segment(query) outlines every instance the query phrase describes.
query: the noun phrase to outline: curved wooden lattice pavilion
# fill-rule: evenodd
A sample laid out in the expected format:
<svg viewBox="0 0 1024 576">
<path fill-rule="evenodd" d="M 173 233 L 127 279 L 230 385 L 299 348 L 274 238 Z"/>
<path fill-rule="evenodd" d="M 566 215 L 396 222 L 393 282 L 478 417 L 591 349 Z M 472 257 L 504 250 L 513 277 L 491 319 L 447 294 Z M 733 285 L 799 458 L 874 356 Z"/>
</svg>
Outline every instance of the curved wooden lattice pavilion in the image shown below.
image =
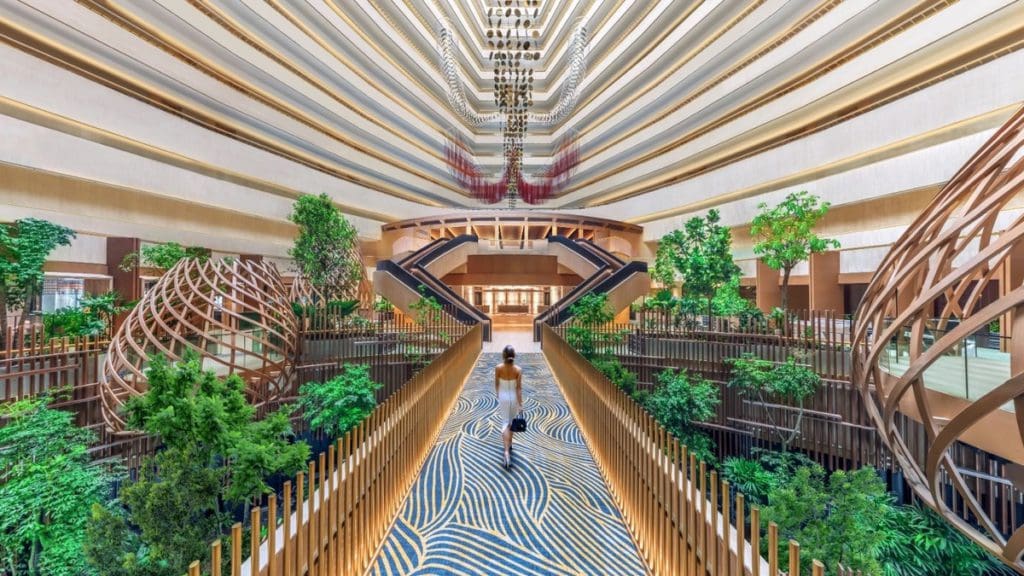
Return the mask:
<svg viewBox="0 0 1024 576">
<path fill-rule="evenodd" d="M 145 368 L 149 357 L 156 353 L 177 361 L 189 350 L 199 352 L 204 367 L 220 375 L 237 374 L 244 379 L 249 400 L 258 407 L 278 397 L 288 384 L 297 338 L 297 320 L 291 308 L 287 290 L 274 264 L 258 261 L 198 260 L 185 258 L 168 271 L 144 296 L 130 313 L 113 338 L 104 364 L 101 385 L 102 412 L 107 425 L 116 433 L 126 433 L 121 408 L 127 399 L 146 390 Z"/>
<path fill-rule="evenodd" d="M 867 291 L 859 309 L 854 341 L 855 367 L 854 381 L 867 400 L 866 406 L 917 495 L 954 525 L 1024 574 L 1024 520 L 1019 517 L 1024 481 L 1024 331 L 1024 218 L 1008 204 L 1024 191 L 1024 109 L 1015 114 L 946 185 L 884 258 Z M 997 455 L 983 465 L 956 456 L 960 442 L 981 448 Z M 996 344 L 978 339 L 998 320 L 1004 333 L 1014 336 Z M 998 529 L 995 518 L 1016 518 L 1011 529 Z M 905 417 L 921 423 L 912 435 L 901 421 Z"/>
</svg>

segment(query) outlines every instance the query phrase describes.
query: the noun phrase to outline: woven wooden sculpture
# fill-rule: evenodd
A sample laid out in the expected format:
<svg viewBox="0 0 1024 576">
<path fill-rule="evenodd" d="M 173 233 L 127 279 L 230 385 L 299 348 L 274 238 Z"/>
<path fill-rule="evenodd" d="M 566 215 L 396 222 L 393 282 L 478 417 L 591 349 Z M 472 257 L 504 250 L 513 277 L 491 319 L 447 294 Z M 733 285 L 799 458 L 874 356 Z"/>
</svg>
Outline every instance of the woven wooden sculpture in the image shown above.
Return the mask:
<svg viewBox="0 0 1024 576">
<path fill-rule="evenodd" d="M 131 312 L 112 340 L 103 368 L 101 395 L 104 419 L 113 432 L 125 434 L 122 407 L 128 397 L 141 394 L 146 390 L 145 368 L 149 357 L 156 353 L 177 361 L 188 350 L 199 352 L 205 369 L 213 370 L 220 375 L 237 374 L 244 379 L 249 400 L 258 407 L 276 398 L 287 387 L 297 339 L 297 322 L 280 275 L 273 264 L 260 261 L 237 261 L 184 259 L 167 272 L 143 297 Z"/>
<path fill-rule="evenodd" d="M 854 383 L 865 397 L 868 410 L 917 495 L 955 526 L 1023 573 L 1024 521 L 1019 518 L 1024 458 L 1024 219 L 1008 209 L 1007 204 L 1024 190 L 1024 161 L 1018 157 L 1024 142 L 1024 109 L 1015 114 L 944 187 L 885 257 L 869 286 L 858 311 L 854 340 Z M 980 355 L 973 335 L 998 319 L 1014 338 Z M 958 442 L 979 446 L 1002 457 L 976 469 L 971 462 L 953 457 Z M 923 434 L 905 435 L 899 422 L 904 415 L 923 424 Z M 1009 514 L 1018 519 L 999 530 L 994 519 Z"/>
</svg>

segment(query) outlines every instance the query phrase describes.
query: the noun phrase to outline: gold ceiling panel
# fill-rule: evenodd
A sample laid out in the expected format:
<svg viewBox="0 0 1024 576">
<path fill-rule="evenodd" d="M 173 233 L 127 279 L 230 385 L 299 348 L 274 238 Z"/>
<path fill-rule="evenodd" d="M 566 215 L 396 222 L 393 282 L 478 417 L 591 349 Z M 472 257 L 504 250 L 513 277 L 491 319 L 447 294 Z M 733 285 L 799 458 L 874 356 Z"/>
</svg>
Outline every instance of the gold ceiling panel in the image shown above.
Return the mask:
<svg viewBox="0 0 1024 576">
<path fill-rule="evenodd" d="M 298 169 L 311 169 L 374 191 L 431 207 L 478 207 L 445 166 L 444 141 L 458 134 L 484 170 L 496 171 L 501 164 L 501 134 L 492 126 L 474 126 L 450 108 L 438 53 L 439 27 L 454 21 L 460 78 L 479 95 L 466 98 L 480 116 L 492 112 L 485 13 L 498 0 L 369 0 L 365 2 L 256 0 L 153 0 L 145 5 L 119 0 L 78 0 L 57 12 L 47 0 L 13 0 L 0 19 L 0 42 L 232 139 L 239 146 L 252 146 L 294 162 Z M 981 5 L 951 0 L 913 0 L 898 5 L 876 3 L 854 11 L 839 0 L 729 2 L 658 0 L 636 4 L 627 0 L 542 1 L 536 28 L 545 35 L 537 65 L 538 91 L 553 96 L 530 111 L 542 114 L 555 104 L 568 63 L 558 60 L 577 25 L 585 24 L 590 40 L 586 69 L 574 111 L 548 126 L 530 126 L 524 145 L 524 169 L 551 164 L 557 150 L 556 137 L 572 130 L 579 137 L 580 173 L 548 207 L 588 207 L 640 196 L 804 137 L 1022 48 L 1024 39 L 1024 0 Z M 799 107 L 786 109 L 785 95 L 811 87 L 879 49 L 898 52 L 892 63 Z M 967 15 L 961 29 L 920 49 L 906 49 L 902 36 L 935 25 L 938 16 L 953 8 Z M 635 220 L 645 221 L 748 192 L 744 190 L 709 191 L 709 198 L 684 198 L 675 206 L 658 206 Z M 736 96 L 695 111 L 684 126 L 677 116 L 727 82 L 737 85 Z M 172 66 L 152 56 L 134 53 L 125 31 L 188 66 Z M 749 73 L 751 66 L 778 54 L 786 74 Z M 224 85 L 197 98 L 186 97 L 200 78 Z M 268 60 L 288 73 L 288 78 L 254 74 Z M 91 126 L 85 137 L 106 140 L 119 136 L 103 126 Z M 118 146 L 162 157 L 152 142 Z M 741 121 L 750 128 L 724 138 L 715 135 Z M 679 149 L 700 139 L 708 144 L 683 155 Z M 609 186 L 608 179 L 629 170 L 622 185 Z M 216 166 L 204 166 L 204 173 L 233 173 Z M 255 189 L 280 187 L 253 179 Z"/>
</svg>

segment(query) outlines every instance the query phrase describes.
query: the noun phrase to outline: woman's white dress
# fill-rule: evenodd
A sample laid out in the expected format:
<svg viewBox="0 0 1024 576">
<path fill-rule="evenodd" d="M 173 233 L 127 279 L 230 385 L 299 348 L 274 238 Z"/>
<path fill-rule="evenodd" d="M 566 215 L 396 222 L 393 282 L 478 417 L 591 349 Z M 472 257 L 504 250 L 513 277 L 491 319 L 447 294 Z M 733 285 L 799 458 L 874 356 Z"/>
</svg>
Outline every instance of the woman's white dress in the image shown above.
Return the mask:
<svg viewBox="0 0 1024 576">
<path fill-rule="evenodd" d="M 519 414 L 519 408 L 516 390 L 516 380 L 499 379 L 498 394 L 498 413 L 499 417 L 502 421 L 502 432 L 510 428 L 512 420 Z"/>
</svg>

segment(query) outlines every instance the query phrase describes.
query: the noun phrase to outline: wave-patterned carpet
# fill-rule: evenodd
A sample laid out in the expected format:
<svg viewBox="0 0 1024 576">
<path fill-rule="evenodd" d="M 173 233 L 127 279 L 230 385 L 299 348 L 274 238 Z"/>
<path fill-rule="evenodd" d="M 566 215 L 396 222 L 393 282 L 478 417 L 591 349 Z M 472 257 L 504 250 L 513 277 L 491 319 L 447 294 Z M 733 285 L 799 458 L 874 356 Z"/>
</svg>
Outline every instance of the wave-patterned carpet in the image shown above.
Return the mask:
<svg viewBox="0 0 1024 576">
<path fill-rule="evenodd" d="M 574 420 L 541 354 L 521 354 L 518 359 L 524 373 L 524 402 L 529 431 L 514 435 L 514 468 L 504 471 L 492 371 L 500 360 L 500 354 L 483 354 L 432 450 L 370 573 L 382 575 L 645 575 L 645 569 Z"/>
</svg>

